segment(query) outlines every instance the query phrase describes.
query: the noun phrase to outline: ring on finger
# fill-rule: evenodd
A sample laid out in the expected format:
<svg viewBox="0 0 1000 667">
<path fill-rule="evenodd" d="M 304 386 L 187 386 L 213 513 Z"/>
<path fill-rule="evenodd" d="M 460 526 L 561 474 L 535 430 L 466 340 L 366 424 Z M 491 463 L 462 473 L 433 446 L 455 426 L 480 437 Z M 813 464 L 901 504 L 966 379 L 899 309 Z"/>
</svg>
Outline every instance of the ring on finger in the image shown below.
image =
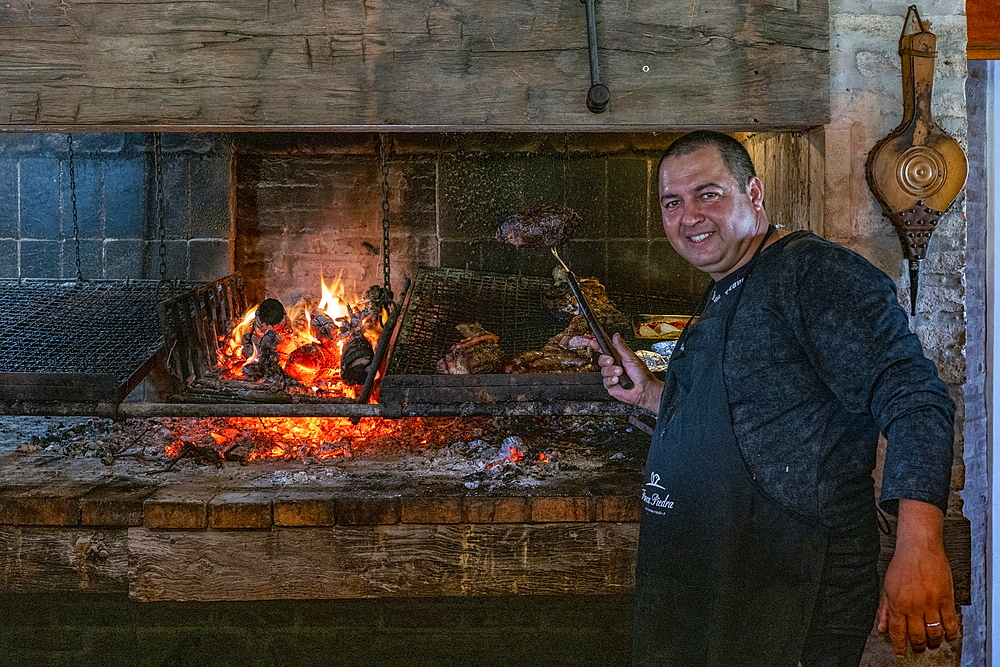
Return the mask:
<svg viewBox="0 0 1000 667">
<path fill-rule="evenodd" d="M 937 621 L 939 622 L 931 623 L 925 623 L 925 626 L 929 628 L 933 627 L 937 627 L 942 625 L 942 621 Z"/>
</svg>

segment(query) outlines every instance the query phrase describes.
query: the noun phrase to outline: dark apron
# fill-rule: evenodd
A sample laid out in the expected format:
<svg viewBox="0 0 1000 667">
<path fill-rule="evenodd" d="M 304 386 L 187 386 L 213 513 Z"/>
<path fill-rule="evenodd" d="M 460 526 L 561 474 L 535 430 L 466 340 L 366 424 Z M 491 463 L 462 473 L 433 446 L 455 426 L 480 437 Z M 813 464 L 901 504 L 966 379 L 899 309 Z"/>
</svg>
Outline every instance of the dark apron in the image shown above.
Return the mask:
<svg viewBox="0 0 1000 667">
<path fill-rule="evenodd" d="M 722 368 L 727 331 L 742 290 L 742 283 L 709 307 L 697 322 L 688 327 L 667 370 L 679 384 L 674 406 L 661 405 L 661 415 L 670 413 L 669 421 L 659 418 L 647 461 L 641 500 L 640 536 L 636 576 L 636 613 L 634 631 L 634 665 L 643 666 L 737 667 L 742 666 L 795 667 L 799 660 L 816 601 L 827 542 L 824 529 L 782 507 L 761 492 L 749 476 L 734 433 Z"/>
</svg>

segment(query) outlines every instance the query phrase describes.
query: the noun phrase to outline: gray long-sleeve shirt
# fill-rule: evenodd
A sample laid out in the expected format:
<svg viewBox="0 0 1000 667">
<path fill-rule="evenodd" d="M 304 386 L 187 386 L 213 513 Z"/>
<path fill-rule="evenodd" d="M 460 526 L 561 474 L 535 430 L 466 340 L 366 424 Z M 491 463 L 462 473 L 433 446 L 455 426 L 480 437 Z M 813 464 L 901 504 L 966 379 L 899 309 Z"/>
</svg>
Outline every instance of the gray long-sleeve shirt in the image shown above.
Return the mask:
<svg viewBox="0 0 1000 667">
<path fill-rule="evenodd" d="M 730 326 L 723 369 L 735 432 L 751 475 L 769 495 L 786 506 L 837 531 L 849 531 L 872 516 L 873 472 L 879 432 L 886 434 L 888 444 L 881 491 L 881 503 L 892 512 L 898 499 L 920 500 L 947 509 L 953 448 L 954 405 L 932 362 L 925 357 L 918 338 L 909 330 L 905 312 L 899 305 L 892 280 L 858 254 L 806 232 L 794 232 L 762 250 L 743 289 L 738 309 Z M 743 276 L 742 269 L 724 278 L 716 288 L 719 292 Z"/>
</svg>

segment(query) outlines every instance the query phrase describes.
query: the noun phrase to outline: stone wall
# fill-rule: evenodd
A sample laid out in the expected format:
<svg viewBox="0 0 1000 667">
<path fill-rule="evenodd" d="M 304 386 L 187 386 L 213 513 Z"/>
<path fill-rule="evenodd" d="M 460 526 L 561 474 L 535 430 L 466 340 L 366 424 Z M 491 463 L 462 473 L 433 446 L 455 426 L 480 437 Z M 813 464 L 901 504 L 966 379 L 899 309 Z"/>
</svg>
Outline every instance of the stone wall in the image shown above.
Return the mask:
<svg viewBox="0 0 1000 667">
<path fill-rule="evenodd" d="M 441 266 L 476 271 L 549 276 L 556 262 L 547 250 L 517 249 L 493 238 L 504 218 L 542 204 L 566 205 L 579 213 L 583 221 L 561 253 L 580 275 L 595 276 L 611 288 L 695 297 L 705 279 L 673 251 L 662 235 L 655 195 L 655 174 L 658 157 L 676 134 L 388 134 L 392 284 L 398 286 L 404 277 L 415 278 L 420 266 Z M 381 180 L 378 157 L 378 134 L 303 135 L 241 135 L 237 141 L 235 243 L 235 268 L 246 276 L 255 293 L 294 302 L 307 290 L 316 290 L 321 272 L 328 280 L 340 272 L 355 293 L 382 280 Z"/>
<path fill-rule="evenodd" d="M 832 0 L 830 4 L 831 36 L 831 123 L 824 128 L 826 164 L 824 236 L 862 253 L 896 280 L 902 302 L 909 303 L 908 282 L 898 239 L 867 185 L 864 173 L 865 160 L 873 145 L 901 122 L 902 94 L 897 44 L 909 2 L 874 0 Z M 961 514 L 965 474 L 963 430 L 966 371 L 966 223 L 964 198 L 960 198 L 944 216 L 930 244 L 927 258 L 922 264 L 917 316 L 911 324 L 951 390 L 958 407 L 952 497 L 948 514 Z M 965 4 L 962 0 L 935 0 L 918 5 L 923 20 L 929 20 L 938 40 L 932 115 L 942 128 L 965 145 L 967 129 L 965 98 L 966 63 L 965 56 L 966 33 Z M 873 637 L 864 664 L 869 667 L 898 664 L 885 643 Z M 983 664 L 980 631 L 970 626 L 965 631 L 969 640 L 961 664 Z M 907 665 L 960 665 L 957 649 L 951 649 L 912 659 Z"/>
<path fill-rule="evenodd" d="M 157 214 L 157 192 L 150 134 L 144 133 L 73 134 L 80 270 L 84 279 L 160 278 L 160 239 Z M 67 134 L 11 133 L 0 135 L 0 278 L 76 278 L 76 254 Z M 164 241 L 166 277 L 193 280 L 214 280 L 230 272 L 229 146 L 223 135 L 203 134 L 163 134 Z"/>
<path fill-rule="evenodd" d="M 504 218 L 546 203 L 567 206 L 579 213 L 583 222 L 559 254 L 581 275 L 597 277 L 605 286 L 631 292 L 669 294 L 693 302 L 708 279 L 675 253 L 663 235 L 656 192 L 657 161 L 677 133 L 463 133 L 387 134 L 392 282 L 397 287 L 404 277 L 415 278 L 420 266 L 439 266 L 476 271 L 549 276 L 556 262 L 547 250 L 517 249 L 493 238 Z M 381 178 L 378 155 L 379 136 L 369 133 L 336 134 L 247 134 L 236 137 L 236 195 L 234 264 L 251 286 L 254 301 L 266 293 L 290 304 L 317 291 L 320 274 L 328 280 L 342 273 L 350 294 L 382 280 Z M 758 133 L 744 137 L 758 163 L 772 220 L 789 229 L 812 228 L 814 220 L 807 214 L 810 182 L 800 163 L 807 162 L 809 133 Z"/>
</svg>

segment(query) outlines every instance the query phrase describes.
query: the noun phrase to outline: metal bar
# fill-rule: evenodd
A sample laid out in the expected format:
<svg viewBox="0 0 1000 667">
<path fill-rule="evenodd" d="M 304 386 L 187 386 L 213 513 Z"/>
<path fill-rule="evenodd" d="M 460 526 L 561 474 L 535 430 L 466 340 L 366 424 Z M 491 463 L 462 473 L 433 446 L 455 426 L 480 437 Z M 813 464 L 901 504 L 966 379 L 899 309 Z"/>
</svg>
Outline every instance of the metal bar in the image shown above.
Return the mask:
<svg viewBox="0 0 1000 667">
<path fill-rule="evenodd" d="M 395 406 L 388 406 L 388 410 L 379 404 L 334 403 L 324 404 L 162 403 L 42 403 L 23 402 L 12 404 L 0 403 L 0 415 L 39 416 L 91 416 L 113 418 L 203 417 L 240 417 L 366 417 L 387 418 Z M 391 417 L 448 416 L 533 416 L 537 415 L 574 416 L 620 416 L 641 412 L 640 408 L 615 401 L 589 402 L 566 401 L 562 402 L 532 402 L 495 404 L 403 404 L 401 410 Z"/>
<path fill-rule="evenodd" d="M 199 314 L 199 322 L 202 333 L 204 348 L 203 352 L 207 369 L 215 368 L 217 361 L 216 350 L 218 338 L 216 332 L 215 321 L 211 301 L 213 292 L 209 290 L 203 290 L 196 294 L 197 305 Z"/>
<path fill-rule="evenodd" d="M 600 81 L 600 72 L 598 58 L 598 51 L 596 27 L 596 17 L 595 0 L 584 0 L 586 7 L 589 49 L 592 84 L 587 95 L 587 108 L 594 113 L 602 113 L 608 109 L 610 98 L 610 89 Z"/>
<path fill-rule="evenodd" d="M 586 10 L 588 37 L 588 42 L 592 85 L 596 85 L 600 83 L 600 72 L 598 58 L 595 7 L 595 0 L 585 0 L 586 6 Z"/>
<path fill-rule="evenodd" d="M 367 403 L 373 390 L 375 377 L 381 367 L 387 351 L 397 322 L 410 288 L 411 282 L 406 278 L 398 301 L 393 304 L 393 310 L 384 327 L 374 352 L 374 358 L 370 365 L 364 386 L 358 398 L 358 403 Z"/>
</svg>

